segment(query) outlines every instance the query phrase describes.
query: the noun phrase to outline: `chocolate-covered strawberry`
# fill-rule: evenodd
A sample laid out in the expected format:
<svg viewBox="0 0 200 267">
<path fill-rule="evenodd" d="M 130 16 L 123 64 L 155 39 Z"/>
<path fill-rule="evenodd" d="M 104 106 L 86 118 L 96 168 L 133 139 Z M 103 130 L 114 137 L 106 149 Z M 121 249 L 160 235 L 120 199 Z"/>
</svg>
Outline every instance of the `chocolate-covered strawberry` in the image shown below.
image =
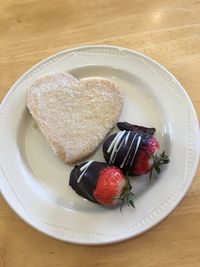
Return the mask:
<svg viewBox="0 0 200 267">
<path fill-rule="evenodd" d="M 133 125 L 126 122 L 121 122 L 116 125 L 121 131 L 108 137 L 105 141 L 103 145 L 103 151 L 105 160 L 110 164 L 112 164 L 122 169 L 123 172 L 132 175 L 141 175 L 151 171 L 151 175 L 154 168 L 158 174 L 160 172 L 160 168 L 162 164 L 167 164 L 169 161 L 168 156 L 163 152 L 159 155 L 160 147 L 159 143 L 154 136 L 156 129 L 154 128 L 148 128 L 141 126 Z"/>
<path fill-rule="evenodd" d="M 124 175 L 120 169 L 115 166 L 112 166 L 106 163 L 101 162 L 89 161 L 75 166 L 70 175 L 70 180 L 69 185 L 75 190 L 77 194 L 93 202 L 98 203 L 102 205 L 111 206 L 119 204 L 123 205 L 124 201 L 129 205 L 134 207 L 134 204 L 132 200 L 133 193 L 130 191 L 132 187 L 131 186 L 128 179 L 126 179 Z"/>
</svg>

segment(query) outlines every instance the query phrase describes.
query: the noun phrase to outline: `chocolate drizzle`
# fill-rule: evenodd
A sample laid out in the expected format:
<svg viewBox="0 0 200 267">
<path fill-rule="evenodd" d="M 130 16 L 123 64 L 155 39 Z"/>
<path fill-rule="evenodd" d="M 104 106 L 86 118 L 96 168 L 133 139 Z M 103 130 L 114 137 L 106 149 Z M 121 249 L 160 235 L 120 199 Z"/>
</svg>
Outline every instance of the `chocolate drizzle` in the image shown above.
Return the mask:
<svg viewBox="0 0 200 267">
<path fill-rule="evenodd" d="M 105 160 L 110 164 L 112 164 L 122 169 L 124 173 L 131 175 L 131 171 L 132 167 L 137 160 L 139 152 L 147 146 L 149 142 L 149 140 L 155 132 L 157 130 L 154 128 L 148 128 L 141 126 L 133 125 L 126 122 L 118 122 L 117 125 L 121 131 L 108 137 L 103 144 L 103 151 Z"/>
<path fill-rule="evenodd" d="M 117 146 L 116 147 L 112 149 L 110 153 L 108 153 L 110 145 L 117 135 L 117 134 L 112 135 L 108 137 L 105 141 L 103 145 L 103 149 L 104 157 L 107 162 L 121 168 L 126 174 L 130 168 L 131 164 L 133 164 L 134 159 L 139 148 L 141 144 L 141 135 L 140 133 L 136 133 L 129 131 L 125 131 L 122 138 L 121 138 L 120 142 L 116 142 Z"/>
</svg>

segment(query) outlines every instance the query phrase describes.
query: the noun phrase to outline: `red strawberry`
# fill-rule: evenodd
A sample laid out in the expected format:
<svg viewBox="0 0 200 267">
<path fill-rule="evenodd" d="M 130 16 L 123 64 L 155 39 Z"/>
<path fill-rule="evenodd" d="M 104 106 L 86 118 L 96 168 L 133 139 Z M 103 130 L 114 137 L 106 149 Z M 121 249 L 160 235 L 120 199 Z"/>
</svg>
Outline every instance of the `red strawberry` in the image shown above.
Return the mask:
<svg viewBox="0 0 200 267">
<path fill-rule="evenodd" d="M 141 126 L 133 125 L 126 122 L 121 122 L 117 124 L 121 131 L 108 137 L 105 141 L 103 145 L 103 151 L 105 160 L 109 163 L 121 168 L 124 173 L 128 173 L 130 175 L 141 175 L 151 171 L 150 177 L 154 168 L 158 174 L 160 172 L 160 168 L 162 164 L 167 164 L 169 161 L 168 157 L 165 153 L 159 154 L 160 145 L 154 136 L 153 136 L 156 130 L 155 128 L 148 128 Z"/>
<path fill-rule="evenodd" d="M 118 203 L 118 199 L 120 196 L 126 183 L 126 180 L 123 174 L 120 169 L 114 166 L 109 166 L 101 171 L 99 174 L 99 178 L 97 182 L 96 187 L 93 193 L 95 200 L 103 205 L 114 205 Z"/>
<path fill-rule="evenodd" d="M 147 145 L 142 147 L 141 148 L 138 152 L 135 162 L 131 170 L 131 173 L 135 175 L 140 175 L 144 174 L 148 172 L 152 169 L 154 163 L 153 158 L 152 156 L 159 152 L 160 146 L 158 142 L 154 136 L 150 137 L 152 138 L 149 138 Z"/>
<path fill-rule="evenodd" d="M 106 163 L 100 162 L 96 162 L 90 161 L 75 167 L 72 171 L 70 177 L 70 184 L 77 194 L 93 202 L 96 202 L 102 205 L 106 205 L 111 206 L 121 203 L 121 207 L 125 201 L 129 205 L 134 207 L 134 204 L 132 200 L 133 193 L 130 191 L 132 187 L 120 169 L 114 166 L 112 166 Z"/>
</svg>

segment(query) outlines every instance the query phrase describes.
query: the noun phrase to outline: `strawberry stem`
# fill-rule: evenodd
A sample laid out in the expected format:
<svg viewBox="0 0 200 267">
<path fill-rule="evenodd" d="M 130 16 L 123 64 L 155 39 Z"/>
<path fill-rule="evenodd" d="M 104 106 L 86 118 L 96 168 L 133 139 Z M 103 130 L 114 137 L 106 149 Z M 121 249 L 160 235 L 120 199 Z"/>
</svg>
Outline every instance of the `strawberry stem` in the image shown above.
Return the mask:
<svg viewBox="0 0 200 267">
<path fill-rule="evenodd" d="M 150 181 L 152 178 L 152 176 L 154 169 L 158 175 L 161 171 L 161 166 L 165 164 L 168 164 L 170 162 L 169 158 L 165 153 L 165 151 L 164 151 L 160 154 L 156 154 L 151 156 L 153 160 L 153 164 L 152 168 L 150 172 Z"/>
<path fill-rule="evenodd" d="M 128 177 L 126 177 L 126 184 L 123 189 L 122 192 L 119 197 L 115 198 L 118 199 L 121 201 L 120 210 L 121 212 L 122 210 L 122 208 L 125 202 L 129 207 L 131 207 L 135 208 L 135 206 L 133 200 L 134 195 L 132 191 L 131 192 L 132 187 L 130 183 L 130 181 Z"/>
</svg>

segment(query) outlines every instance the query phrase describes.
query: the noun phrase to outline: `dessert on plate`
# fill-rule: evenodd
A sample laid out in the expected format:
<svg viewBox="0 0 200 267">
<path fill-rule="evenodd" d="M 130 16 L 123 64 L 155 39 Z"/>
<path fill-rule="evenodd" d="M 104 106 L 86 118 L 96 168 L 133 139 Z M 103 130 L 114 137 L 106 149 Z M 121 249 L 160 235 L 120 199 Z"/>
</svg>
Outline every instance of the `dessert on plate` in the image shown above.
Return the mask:
<svg viewBox="0 0 200 267">
<path fill-rule="evenodd" d="M 107 137 L 103 144 L 103 151 L 106 162 L 97 162 L 91 160 L 75 166 L 71 172 L 69 184 L 76 192 L 79 195 L 93 202 L 107 206 L 114 206 L 118 204 L 122 205 L 125 203 L 130 206 L 134 207 L 132 188 L 130 181 L 130 176 L 139 176 L 150 172 L 150 180 L 154 170 L 159 174 L 161 170 L 161 165 L 169 163 L 169 159 L 165 152 L 166 151 L 160 152 L 160 145 L 154 135 L 156 130 L 155 128 L 147 128 L 143 126 L 133 125 L 126 122 L 119 122 L 117 125 L 120 131 Z"/>
</svg>

